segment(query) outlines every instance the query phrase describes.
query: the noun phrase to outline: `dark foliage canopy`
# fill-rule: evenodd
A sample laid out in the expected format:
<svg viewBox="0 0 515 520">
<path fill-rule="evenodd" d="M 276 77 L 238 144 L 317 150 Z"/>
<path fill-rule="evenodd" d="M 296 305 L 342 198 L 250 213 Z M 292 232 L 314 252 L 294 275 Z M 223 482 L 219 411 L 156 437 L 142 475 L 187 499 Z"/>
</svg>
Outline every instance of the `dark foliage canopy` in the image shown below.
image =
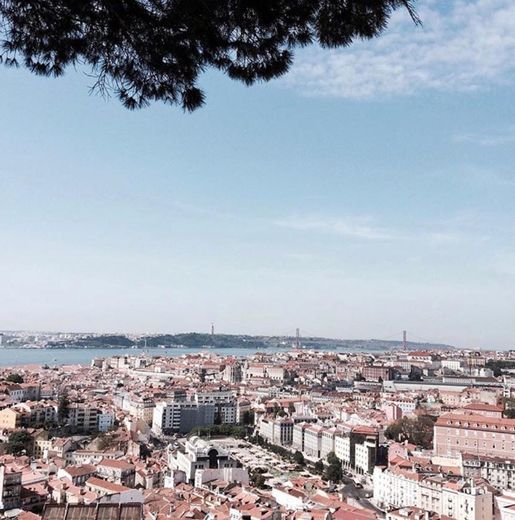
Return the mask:
<svg viewBox="0 0 515 520">
<path fill-rule="evenodd" d="M 21 455 L 25 449 L 26 452 L 32 441 L 32 438 L 28 432 L 23 430 L 19 430 L 10 434 L 8 439 L 7 452 L 11 454 L 17 455 Z"/>
<path fill-rule="evenodd" d="M 406 440 L 409 442 L 427 449 L 432 448 L 434 424 L 437 418 L 427 415 L 422 415 L 415 418 L 404 417 L 388 426 L 388 427 L 385 431 L 385 436 L 390 439 L 397 441 L 402 441 Z"/>
<path fill-rule="evenodd" d="M 341 464 L 330 464 L 325 470 L 323 476 L 325 480 L 336 483 L 340 482 L 342 478 L 343 473 L 342 469 Z"/>
<path fill-rule="evenodd" d="M 316 461 L 314 465 L 313 464 L 313 469 L 315 473 L 322 474 L 324 470 L 324 464 L 322 460 L 321 459 L 317 461 Z"/>
<path fill-rule="evenodd" d="M 208 68 L 215 68 L 249 85 L 259 80 L 266 81 L 283 75 L 291 66 L 294 48 L 316 43 L 326 48 L 347 46 L 355 40 L 375 37 L 385 28 L 393 11 L 400 8 L 407 9 L 415 23 L 419 22 L 410 0 L 0 0 L 0 59 L 4 64 L 14 66 L 23 65 L 35 74 L 47 76 L 61 76 L 67 66 L 84 65 L 90 67 L 94 83 L 92 89 L 105 94 L 114 93 L 128 109 L 140 108 L 154 101 L 162 101 L 192 111 L 204 103 L 204 94 L 198 87 L 198 76 Z"/>
<path fill-rule="evenodd" d="M 6 379 L 9 382 L 16 383 L 20 384 L 24 382 L 24 381 L 23 377 L 19 374 L 15 373 L 11 373 L 13 374 L 9 374 Z"/>
<path fill-rule="evenodd" d="M 294 462 L 298 465 L 303 466 L 305 465 L 305 459 L 302 452 L 301 452 L 297 450 L 294 454 L 293 457 Z"/>
</svg>

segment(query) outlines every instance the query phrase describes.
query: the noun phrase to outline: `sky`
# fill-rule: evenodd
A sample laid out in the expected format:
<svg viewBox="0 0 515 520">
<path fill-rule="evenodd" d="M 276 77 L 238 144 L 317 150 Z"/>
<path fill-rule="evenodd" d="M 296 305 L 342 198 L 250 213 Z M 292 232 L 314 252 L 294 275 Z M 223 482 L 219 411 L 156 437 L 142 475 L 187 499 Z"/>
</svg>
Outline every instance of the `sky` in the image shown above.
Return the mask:
<svg viewBox="0 0 515 520">
<path fill-rule="evenodd" d="M 212 322 L 219 333 L 294 334 L 349 338 L 400 339 L 403 328 L 412 340 L 442 342 L 464 347 L 507 348 L 515 346 L 515 6 L 512 0 L 426 1 L 416 3 L 424 27 L 415 27 L 404 12 L 396 14 L 382 38 L 336 50 L 306 49 L 297 53 L 293 70 L 281 79 L 249 88 L 211 71 L 199 81 L 207 94 L 207 106 L 190 115 L 160 103 L 136 112 L 126 111 L 118 101 L 88 94 L 91 79 L 82 71 L 69 70 L 63 79 L 36 78 L 22 69 L 0 69 L 2 90 L 0 101 L 0 329 L 159 333 L 209 330 Z"/>
</svg>

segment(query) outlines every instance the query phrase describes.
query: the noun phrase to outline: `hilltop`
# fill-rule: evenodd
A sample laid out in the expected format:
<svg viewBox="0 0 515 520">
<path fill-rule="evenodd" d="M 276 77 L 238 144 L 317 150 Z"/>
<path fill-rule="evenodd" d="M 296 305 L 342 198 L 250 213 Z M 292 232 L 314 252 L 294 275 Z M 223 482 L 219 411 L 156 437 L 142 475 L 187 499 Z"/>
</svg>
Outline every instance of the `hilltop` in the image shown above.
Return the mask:
<svg viewBox="0 0 515 520">
<path fill-rule="evenodd" d="M 49 340 L 44 347 L 49 348 L 174 348 L 180 347 L 193 348 L 247 348 L 251 349 L 288 348 L 295 345 L 296 338 L 292 336 L 255 336 L 247 335 L 211 334 L 191 332 L 187 333 L 137 336 L 119 334 L 111 335 L 83 334 L 61 340 Z M 341 339 L 318 337 L 302 337 L 300 341 L 301 346 L 305 348 L 331 350 L 386 350 L 402 347 L 402 341 L 371 339 Z M 428 343 L 408 342 L 408 348 L 428 350 L 454 348 L 450 345 Z"/>
</svg>

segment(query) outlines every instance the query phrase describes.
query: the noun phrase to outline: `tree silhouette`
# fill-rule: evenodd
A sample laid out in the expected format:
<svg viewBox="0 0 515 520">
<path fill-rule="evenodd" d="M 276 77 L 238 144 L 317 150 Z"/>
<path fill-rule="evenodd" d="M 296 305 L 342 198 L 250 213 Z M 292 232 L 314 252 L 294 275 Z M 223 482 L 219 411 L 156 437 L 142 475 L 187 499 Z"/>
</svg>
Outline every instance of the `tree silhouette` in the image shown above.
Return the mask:
<svg viewBox="0 0 515 520">
<path fill-rule="evenodd" d="M 58 405 L 58 420 L 60 424 L 64 424 L 68 417 L 70 401 L 69 400 L 66 392 L 64 392 L 59 396 Z"/>
<path fill-rule="evenodd" d="M 423 448 L 428 449 L 432 448 L 434 425 L 436 418 L 428 415 L 422 415 L 414 418 L 404 417 L 388 426 L 385 431 L 385 436 L 390 439 L 401 442 L 405 440 L 416 445 L 422 446 Z"/>
<path fill-rule="evenodd" d="M 6 449 L 8 453 L 15 455 L 21 455 L 25 451 L 29 451 L 32 441 L 32 437 L 27 431 L 23 430 L 17 430 L 9 435 L 7 447 Z"/>
<path fill-rule="evenodd" d="M 13 374 L 9 374 L 6 378 L 6 381 L 20 384 L 24 382 L 24 379 L 21 375 L 16 373 L 11 373 Z"/>
<path fill-rule="evenodd" d="M 214 68 L 248 85 L 278 77 L 287 72 L 292 62 L 294 49 L 315 43 L 326 48 L 347 46 L 357 39 L 374 38 L 385 28 L 393 11 L 402 7 L 408 11 L 415 23 L 420 23 L 413 7 L 413 0 L 111 0 L 0 0 L 0 60 L 8 66 L 23 65 L 36 75 L 61 76 L 68 66 L 86 65 L 95 79 L 92 89 L 106 95 L 114 93 L 128 109 L 140 108 L 154 101 L 162 101 L 191 111 L 203 105 L 204 94 L 197 85 L 199 75 L 208 68 Z"/>
<path fill-rule="evenodd" d="M 333 465 L 341 465 L 341 461 L 336 455 L 334 451 L 333 451 L 329 453 L 328 454 L 326 458 L 328 464 Z"/>
<path fill-rule="evenodd" d="M 298 465 L 300 466 L 304 466 L 305 464 L 305 459 L 302 453 L 303 452 L 301 452 L 297 450 L 294 454 L 293 457 L 294 462 Z"/>
<path fill-rule="evenodd" d="M 342 469 L 341 464 L 331 464 L 326 468 L 325 468 L 323 476 L 325 480 L 337 483 L 342 479 L 343 472 Z"/>
<path fill-rule="evenodd" d="M 318 474 L 322 474 L 324 470 L 324 464 L 322 460 L 320 459 L 317 461 L 316 461 L 313 467 L 314 472 Z"/>
</svg>

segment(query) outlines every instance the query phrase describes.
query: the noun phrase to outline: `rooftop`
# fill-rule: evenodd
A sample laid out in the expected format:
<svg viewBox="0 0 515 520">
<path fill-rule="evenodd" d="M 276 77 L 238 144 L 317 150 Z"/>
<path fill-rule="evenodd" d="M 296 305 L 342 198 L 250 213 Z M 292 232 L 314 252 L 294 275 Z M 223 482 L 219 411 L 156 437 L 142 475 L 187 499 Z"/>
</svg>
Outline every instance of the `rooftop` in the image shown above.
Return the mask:
<svg viewBox="0 0 515 520">
<path fill-rule="evenodd" d="M 42 515 L 42 520 L 142 520 L 143 516 L 143 508 L 141 504 L 107 504 L 85 505 L 72 505 L 46 505 Z"/>
</svg>

